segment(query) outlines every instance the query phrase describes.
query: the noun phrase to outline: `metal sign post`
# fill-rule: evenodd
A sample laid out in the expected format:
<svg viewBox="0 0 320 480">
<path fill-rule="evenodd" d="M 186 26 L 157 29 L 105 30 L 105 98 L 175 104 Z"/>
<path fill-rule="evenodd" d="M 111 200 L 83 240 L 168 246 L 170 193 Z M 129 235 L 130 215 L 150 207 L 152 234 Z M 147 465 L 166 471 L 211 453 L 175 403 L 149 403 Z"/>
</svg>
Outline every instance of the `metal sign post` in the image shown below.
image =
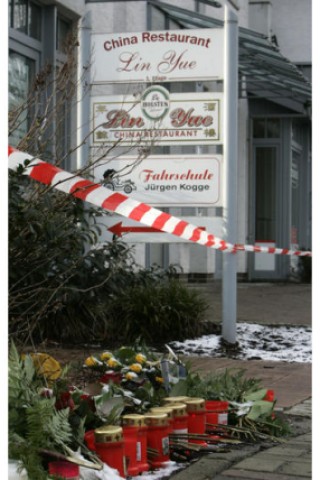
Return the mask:
<svg viewBox="0 0 320 480">
<path fill-rule="evenodd" d="M 224 161 L 225 165 L 224 180 L 225 203 L 224 210 L 224 224 L 225 232 L 224 239 L 228 242 L 235 244 L 237 241 L 237 171 L 238 107 L 238 20 L 237 16 L 228 5 L 225 5 L 225 73 L 224 78 L 225 98 L 224 133 L 225 137 L 224 152 Z M 230 253 L 224 253 L 223 259 L 222 300 L 222 338 L 227 342 L 232 344 L 236 343 L 237 296 L 237 256 Z"/>
<path fill-rule="evenodd" d="M 78 169 L 82 168 L 87 164 L 89 157 L 89 138 L 91 125 L 90 118 L 90 65 L 92 52 L 91 51 L 91 12 L 87 11 L 85 15 L 82 17 L 79 32 L 79 40 L 80 46 L 78 64 L 78 76 L 77 99 L 77 115 L 78 119 L 77 134 L 77 163 L 76 165 Z"/>
</svg>

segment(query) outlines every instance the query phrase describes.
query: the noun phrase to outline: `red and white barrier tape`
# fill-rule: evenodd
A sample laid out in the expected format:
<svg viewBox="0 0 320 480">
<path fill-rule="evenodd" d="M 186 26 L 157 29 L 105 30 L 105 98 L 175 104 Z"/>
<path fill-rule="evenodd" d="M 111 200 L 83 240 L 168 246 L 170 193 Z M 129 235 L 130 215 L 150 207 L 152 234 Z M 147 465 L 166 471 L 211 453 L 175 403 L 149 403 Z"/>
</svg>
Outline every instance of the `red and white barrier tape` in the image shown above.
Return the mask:
<svg viewBox="0 0 320 480">
<path fill-rule="evenodd" d="M 136 200 L 121 193 L 115 193 L 98 184 L 65 171 L 51 164 L 9 147 L 9 168 L 15 170 L 27 160 L 30 162 L 23 173 L 46 185 L 50 185 L 63 192 L 102 208 L 157 229 L 204 246 L 216 249 L 221 251 L 234 253 L 238 251 L 300 256 L 312 256 L 311 251 L 300 251 L 278 248 L 228 243 L 212 234 L 205 231 L 198 227 Z"/>
</svg>

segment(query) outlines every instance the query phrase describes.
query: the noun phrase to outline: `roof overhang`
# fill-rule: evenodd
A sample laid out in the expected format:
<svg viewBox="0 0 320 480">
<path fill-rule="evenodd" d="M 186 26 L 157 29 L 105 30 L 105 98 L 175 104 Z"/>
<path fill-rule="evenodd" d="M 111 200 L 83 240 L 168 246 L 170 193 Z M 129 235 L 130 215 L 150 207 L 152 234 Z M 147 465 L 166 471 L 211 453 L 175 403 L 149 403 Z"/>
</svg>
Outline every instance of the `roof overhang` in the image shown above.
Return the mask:
<svg viewBox="0 0 320 480">
<path fill-rule="evenodd" d="M 299 68 L 282 55 L 277 45 L 273 44 L 266 36 L 249 29 L 239 27 L 239 98 L 258 99 L 266 99 L 291 109 L 296 112 L 307 114 L 310 109 L 312 94 L 311 84 L 303 75 Z M 177 23 L 182 28 L 192 29 L 197 28 L 223 28 L 224 22 L 220 20 L 189 10 L 171 5 L 158 0 L 149 0 L 149 3 L 160 10 Z"/>
</svg>

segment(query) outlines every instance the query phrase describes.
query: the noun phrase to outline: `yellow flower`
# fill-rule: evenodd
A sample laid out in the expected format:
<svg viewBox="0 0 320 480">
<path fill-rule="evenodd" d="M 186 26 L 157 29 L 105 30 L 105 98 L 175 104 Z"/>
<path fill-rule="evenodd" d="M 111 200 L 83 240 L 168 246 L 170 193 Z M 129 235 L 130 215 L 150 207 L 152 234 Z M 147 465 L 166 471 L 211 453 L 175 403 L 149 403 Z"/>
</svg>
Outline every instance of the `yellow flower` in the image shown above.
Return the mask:
<svg viewBox="0 0 320 480">
<path fill-rule="evenodd" d="M 91 356 L 87 358 L 86 359 L 84 362 L 85 365 L 89 367 L 91 367 L 99 365 L 99 361 L 93 356 Z"/>
<path fill-rule="evenodd" d="M 41 376 L 42 374 L 49 382 L 55 380 L 56 380 L 60 377 L 62 370 L 60 363 L 51 356 L 45 353 L 29 353 L 33 361 L 37 374 Z M 23 361 L 27 357 L 23 354 L 24 356 Z"/>
<path fill-rule="evenodd" d="M 120 363 L 113 357 L 112 357 L 107 361 L 107 365 L 111 368 L 114 368 L 120 365 Z"/>
<path fill-rule="evenodd" d="M 102 361 L 110 359 L 112 357 L 112 353 L 107 351 L 102 353 L 101 352 L 100 358 Z"/>
<path fill-rule="evenodd" d="M 135 358 L 136 362 L 140 363 L 142 364 L 146 362 L 146 356 L 140 353 L 138 353 Z"/>
<path fill-rule="evenodd" d="M 134 364 L 131 364 L 129 368 L 131 369 L 129 370 L 131 370 L 138 373 L 141 372 L 142 368 L 141 364 L 137 363 L 132 363 Z"/>
<path fill-rule="evenodd" d="M 132 372 L 127 372 L 125 376 L 126 379 L 128 380 L 132 380 L 138 377 L 136 373 Z"/>
<path fill-rule="evenodd" d="M 163 377 L 155 377 L 155 380 L 159 383 L 163 383 L 164 381 Z"/>
</svg>

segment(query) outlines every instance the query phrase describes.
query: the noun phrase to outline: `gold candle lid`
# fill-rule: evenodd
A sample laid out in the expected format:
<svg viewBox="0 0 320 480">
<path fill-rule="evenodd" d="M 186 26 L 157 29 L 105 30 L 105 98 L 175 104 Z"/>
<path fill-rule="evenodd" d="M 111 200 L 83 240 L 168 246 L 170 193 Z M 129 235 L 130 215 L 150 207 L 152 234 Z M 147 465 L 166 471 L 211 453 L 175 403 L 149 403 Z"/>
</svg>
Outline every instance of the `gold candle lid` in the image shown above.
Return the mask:
<svg viewBox="0 0 320 480">
<path fill-rule="evenodd" d="M 205 410 L 205 400 L 202 398 L 191 398 L 185 401 L 188 413 L 189 412 L 200 411 Z"/>
<path fill-rule="evenodd" d="M 117 426 L 113 425 L 106 425 L 108 426 L 103 426 L 98 428 L 94 430 L 95 438 L 95 442 L 100 443 L 108 443 L 112 442 L 121 441 L 123 440 L 123 432 L 122 427 Z"/>
<path fill-rule="evenodd" d="M 167 426 L 168 424 L 168 415 L 165 413 L 148 413 L 144 415 L 145 419 L 146 425 L 151 426 Z"/>
<path fill-rule="evenodd" d="M 163 400 L 167 403 L 183 403 L 190 397 L 186 396 L 178 396 L 176 397 L 165 397 Z"/>
<path fill-rule="evenodd" d="M 121 417 L 123 426 L 137 426 L 135 427 L 145 426 L 145 418 L 143 415 L 137 414 L 126 414 Z"/>
<path fill-rule="evenodd" d="M 166 407 L 169 406 L 173 411 L 173 416 L 175 417 L 179 416 L 183 416 L 187 414 L 186 404 L 184 403 L 171 403 L 173 404 L 165 405 Z"/>
<path fill-rule="evenodd" d="M 150 411 L 152 413 L 163 413 L 167 414 L 167 415 L 169 419 L 173 419 L 174 418 L 173 409 L 172 407 L 168 405 L 169 406 L 155 407 L 151 408 Z"/>
</svg>

